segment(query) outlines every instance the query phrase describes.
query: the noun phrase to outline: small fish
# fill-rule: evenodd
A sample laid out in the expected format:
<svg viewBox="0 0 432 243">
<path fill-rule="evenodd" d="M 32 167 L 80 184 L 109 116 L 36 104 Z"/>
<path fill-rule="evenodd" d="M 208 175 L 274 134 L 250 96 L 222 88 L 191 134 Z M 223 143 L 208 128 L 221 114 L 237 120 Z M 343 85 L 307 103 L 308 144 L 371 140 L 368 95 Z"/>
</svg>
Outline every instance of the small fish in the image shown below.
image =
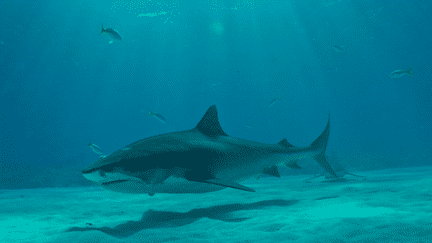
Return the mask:
<svg viewBox="0 0 432 243">
<path fill-rule="evenodd" d="M 336 68 L 329 67 L 325 70 L 328 72 L 337 72 L 338 70 L 337 66 Z"/>
<path fill-rule="evenodd" d="M 413 75 L 415 74 L 411 72 L 412 67 L 407 70 L 396 70 L 392 72 L 389 76 L 392 78 L 399 78 L 405 75 L 406 74 Z"/>
<path fill-rule="evenodd" d="M 333 49 L 337 52 L 344 52 L 344 49 L 341 47 L 337 45 L 333 45 Z"/>
<path fill-rule="evenodd" d="M 148 116 L 152 116 L 156 119 L 163 123 L 166 123 L 166 119 L 162 116 L 159 114 L 158 114 L 151 112 L 148 108 Z"/>
<path fill-rule="evenodd" d="M 251 124 L 246 124 L 246 128 L 251 129 L 255 127 Z"/>
<path fill-rule="evenodd" d="M 278 94 L 278 96 L 269 102 L 268 107 L 270 107 L 274 105 L 279 99 L 281 99 L 279 96 Z"/>
<path fill-rule="evenodd" d="M 97 154 L 103 154 L 103 150 L 102 152 L 101 148 L 94 144 L 93 143 L 89 143 L 88 145 L 93 151 L 94 152 Z"/>
<path fill-rule="evenodd" d="M 209 87 L 215 87 L 220 85 L 222 83 L 219 82 L 217 83 L 210 84 L 212 85 Z"/>
<path fill-rule="evenodd" d="M 102 28 L 100 33 L 99 35 L 105 34 L 111 39 L 110 43 L 111 43 L 115 40 L 121 41 L 122 39 L 122 38 L 118 31 L 114 29 L 110 28 L 104 28 L 102 23 Z"/>
</svg>

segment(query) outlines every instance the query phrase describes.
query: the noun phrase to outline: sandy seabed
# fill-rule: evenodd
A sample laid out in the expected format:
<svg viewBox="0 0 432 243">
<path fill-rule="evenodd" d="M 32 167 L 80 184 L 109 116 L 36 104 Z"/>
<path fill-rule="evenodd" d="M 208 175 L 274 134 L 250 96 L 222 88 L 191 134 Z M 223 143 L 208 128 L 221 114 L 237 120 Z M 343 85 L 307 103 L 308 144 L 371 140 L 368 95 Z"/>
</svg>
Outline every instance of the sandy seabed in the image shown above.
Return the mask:
<svg viewBox="0 0 432 243">
<path fill-rule="evenodd" d="M 354 242 L 406 243 L 413 242 L 432 242 L 432 167 L 417 167 L 374 171 L 356 173 L 366 176 L 366 180 L 346 175 L 346 179 L 331 181 L 319 178 L 307 183 L 303 181 L 311 176 L 302 175 L 246 181 L 241 184 L 256 189 L 255 193 L 229 189 L 203 194 L 188 194 L 180 195 L 158 194 L 153 196 L 124 194 L 107 191 L 97 187 L 67 188 L 51 188 L 24 190 L 0 190 L 0 242 L 87 242 L 91 243 L 100 242 L 240 242 L 244 243 L 261 242 L 327 242 L 331 243 Z"/>
</svg>

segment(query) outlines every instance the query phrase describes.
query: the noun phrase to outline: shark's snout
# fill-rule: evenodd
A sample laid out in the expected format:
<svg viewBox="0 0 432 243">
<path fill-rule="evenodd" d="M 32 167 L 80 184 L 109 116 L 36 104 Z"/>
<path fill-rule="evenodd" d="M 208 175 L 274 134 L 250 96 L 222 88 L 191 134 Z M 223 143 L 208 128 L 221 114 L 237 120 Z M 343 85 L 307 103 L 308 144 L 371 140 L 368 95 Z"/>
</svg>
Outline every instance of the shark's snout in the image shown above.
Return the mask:
<svg viewBox="0 0 432 243">
<path fill-rule="evenodd" d="M 89 169 L 85 168 L 87 169 L 82 170 L 82 174 L 84 175 L 89 173 Z"/>
</svg>

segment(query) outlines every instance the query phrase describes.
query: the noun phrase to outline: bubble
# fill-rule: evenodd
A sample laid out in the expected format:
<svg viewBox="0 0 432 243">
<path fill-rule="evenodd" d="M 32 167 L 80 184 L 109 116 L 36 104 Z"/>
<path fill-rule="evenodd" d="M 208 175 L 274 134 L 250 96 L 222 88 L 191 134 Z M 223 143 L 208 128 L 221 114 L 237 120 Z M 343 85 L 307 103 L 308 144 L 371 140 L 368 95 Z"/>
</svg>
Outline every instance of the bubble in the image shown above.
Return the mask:
<svg viewBox="0 0 432 243">
<path fill-rule="evenodd" d="M 207 5 L 215 14 L 219 13 L 226 10 L 236 10 L 244 12 L 250 12 L 258 9 L 262 9 L 262 10 L 270 8 L 275 8 L 277 4 L 276 0 L 243 0 L 233 1 L 213 0 L 199 0 L 199 3 Z"/>
<path fill-rule="evenodd" d="M 121 0 L 111 0 L 111 10 L 118 14 L 123 14 L 131 17 L 150 18 L 157 18 L 162 19 L 166 23 L 172 22 L 177 17 L 178 17 L 187 10 L 198 8 L 214 14 L 219 14 L 228 10 L 232 11 L 251 12 L 258 10 L 267 10 L 270 8 L 277 8 L 277 5 L 282 4 L 274 0 L 239 0 L 235 1 L 223 0 L 199 0 L 195 2 L 184 0 L 127 0 L 129 1 Z"/>
<path fill-rule="evenodd" d="M 213 21 L 212 27 L 213 31 L 218 35 L 219 35 L 223 34 L 224 30 L 224 25 L 219 21 L 215 21 L 214 23 Z"/>
<path fill-rule="evenodd" d="M 179 0 L 149 0 L 145 1 L 141 0 L 132 0 L 126 1 L 122 0 L 113 1 L 111 8 L 116 13 L 129 15 L 133 17 L 158 17 L 164 20 L 164 22 L 168 22 L 179 14 L 178 10 L 180 6 Z"/>
</svg>

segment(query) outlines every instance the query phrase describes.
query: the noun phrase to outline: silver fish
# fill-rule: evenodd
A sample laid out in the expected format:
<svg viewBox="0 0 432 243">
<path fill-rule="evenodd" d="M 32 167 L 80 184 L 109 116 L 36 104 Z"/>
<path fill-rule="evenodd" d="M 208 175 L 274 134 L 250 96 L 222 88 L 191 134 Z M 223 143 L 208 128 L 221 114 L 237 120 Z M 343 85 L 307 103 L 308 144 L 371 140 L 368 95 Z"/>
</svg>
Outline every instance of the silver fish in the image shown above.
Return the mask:
<svg viewBox="0 0 432 243">
<path fill-rule="evenodd" d="M 100 34 L 98 35 L 106 34 L 111 40 L 112 41 L 116 40 L 121 41 L 122 39 L 122 37 L 117 30 L 110 28 L 104 28 L 103 24 L 102 23 L 102 28 Z"/>
<path fill-rule="evenodd" d="M 396 70 L 392 72 L 389 76 L 392 78 L 399 78 L 405 75 L 406 74 L 413 75 L 415 75 L 411 72 L 412 68 L 407 69 L 409 70 Z"/>
<path fill-rule="evenodd" d="M 94 152 L 97 154 L 103 154 L 103 152 L 101 148 L 96 145 L 92 143 L 89 143 L 88 145 L 93 151 Z"/>
<path fill-rule="evenodd" d="M 270 107 L 274 105 L 279 99 L 281 99 L 279 95 L 278 96 L 269 102 L 268 107 Z"/>
<path fill-rule="evenodd" d="M 163 123 L 166 123 L 166 119 L 162 116 L 159 114 L 154 113 L 148 109 L 148 116 L 152 116 L 153 117 L 159 121 Z"/>
<path fill-rule="evenodd" d="M 337 52 L 344 52 L 344 49 L 341 47 L 337 45 L 333 45 L 333 49 Z"/>
</svg>

